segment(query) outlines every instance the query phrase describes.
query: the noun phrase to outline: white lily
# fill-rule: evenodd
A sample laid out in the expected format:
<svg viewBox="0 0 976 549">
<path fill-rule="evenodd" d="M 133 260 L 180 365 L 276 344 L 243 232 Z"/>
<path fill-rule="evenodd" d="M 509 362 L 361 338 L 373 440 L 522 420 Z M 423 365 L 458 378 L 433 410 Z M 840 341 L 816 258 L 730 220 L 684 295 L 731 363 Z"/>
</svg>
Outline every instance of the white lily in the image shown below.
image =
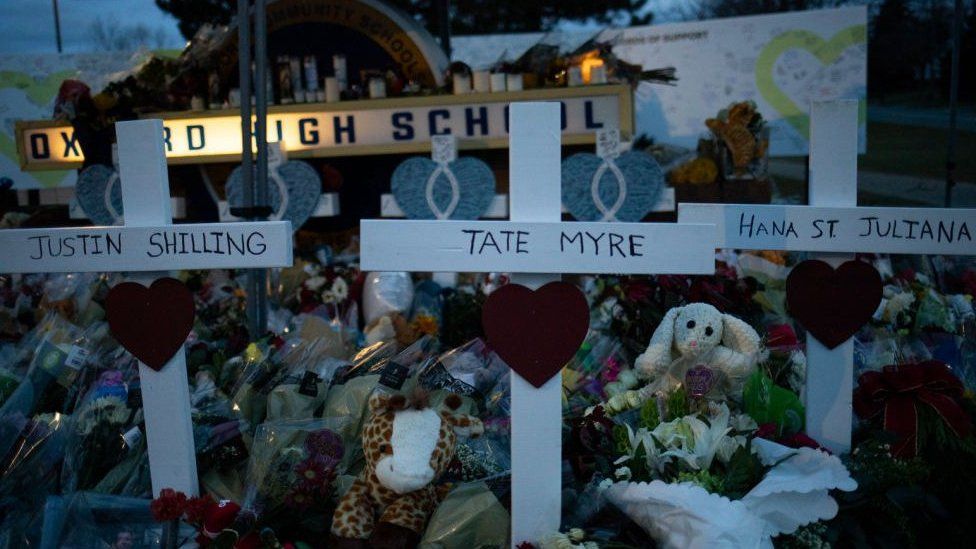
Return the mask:
<svg viewBox="0 0 976 549">
<path fill-rule="evenodd" d="M 670 449 L 660 455 L 671 456 L 685 461 L 694 470 L 707 470 L 718 452 L 722 449 L 720 459 L 727 460 L 738 446 L 738 441 L 726 435 L 733 429 L 729 426 L 730 411 L 724 403 L 713 408 L 714 413 L 707 423 L 692 414 L 667 423 L 660 424 L 652 433 L 657 440 Z"/>
</svg>

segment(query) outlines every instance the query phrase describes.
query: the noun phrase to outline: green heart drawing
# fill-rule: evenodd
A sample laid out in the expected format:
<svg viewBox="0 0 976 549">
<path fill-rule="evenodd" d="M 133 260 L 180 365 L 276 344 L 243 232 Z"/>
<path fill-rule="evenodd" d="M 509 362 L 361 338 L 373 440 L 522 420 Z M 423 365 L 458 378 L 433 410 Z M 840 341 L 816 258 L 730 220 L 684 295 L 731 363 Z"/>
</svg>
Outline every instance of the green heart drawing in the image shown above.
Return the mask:
<svg viewBox="0 0 976 549">
<path fill-rule="evenodd" d="M 795 30 L 782 33 L 767 43 L 758 56 L 755 72 L 757 86 L 763 98 L 781 114 L 783 118 L 805 138 L 809 139 L 809 114 L 803 110 L 776 85 L 773 75 L 774 63 L 785 52 L 796 47 L 809 52 L 825 65 L 833 64 L 847 47 L 866 42 L 867 38 L 866 25 L 853 25 L 838 32 L 828 41 L 809 31 L 803 30 Z M 859 123 L 863 123 L 866 117 L 866 103 L 861 99 L 859 107 Z"/>
<path fill-rule="evenodd" d="M 76 71 L 62 71 L 50 74 L 42 79 L 35 79 L 26 73 L 10 71 L 0 71 L 0 80 L 4 88 L 14 88 L 21 89 L 35 105 L 45 105 L 56 97 L 60 85 L 63 80 L 75 75 Z M 55 171 L 36 171 L 30 174 L 43 188 L 57 187 L 70 172 L 65 170 Z M 21 164 L 14 140 L 0 130 L 0 155 L 6 156 L 16 165 Z"/>
</svg>

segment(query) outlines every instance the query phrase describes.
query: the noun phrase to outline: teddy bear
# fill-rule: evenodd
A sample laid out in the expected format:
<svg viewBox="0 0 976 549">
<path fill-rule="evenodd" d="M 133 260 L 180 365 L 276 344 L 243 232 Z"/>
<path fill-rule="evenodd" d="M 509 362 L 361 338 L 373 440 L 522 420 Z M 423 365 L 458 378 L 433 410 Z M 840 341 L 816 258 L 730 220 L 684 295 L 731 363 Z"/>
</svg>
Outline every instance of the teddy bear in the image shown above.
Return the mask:
<svg viewBox="0 0 976 549">
<path fill-rule="evenodd" d="M 761 351 L 761 338 L 749 324 L 706 303 L 692 303 L 670 309 L 654 332 L 646 349 L 636 360 L 637 373 L 650 382 L 641 391 L 644 400 L 656 393 L 690 381 L 699 387 L 688 387 L 690 393 L 707 393 L 714 389 L 722 390 L 726 395 L 738 400 L 741 396 L 744 383 L 756 367 Z"/>
</svg>

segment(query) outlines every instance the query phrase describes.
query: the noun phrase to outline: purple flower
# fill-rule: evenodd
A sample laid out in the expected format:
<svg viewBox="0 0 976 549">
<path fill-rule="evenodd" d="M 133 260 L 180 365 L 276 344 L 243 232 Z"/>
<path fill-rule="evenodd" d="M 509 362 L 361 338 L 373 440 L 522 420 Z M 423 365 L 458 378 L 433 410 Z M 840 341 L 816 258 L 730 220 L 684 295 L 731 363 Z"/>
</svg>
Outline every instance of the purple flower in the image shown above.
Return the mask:
<svg viewBox="0 0 976 549">
<path fill-rule="evenodd" d="M 328 429 L 322 429 L 311 433 L 306 438 L 304 444 L 306 451 L 313 456 L 321 456 L 331 458 L 336 462 L 342 458 L 344 454 L 344 448 L 342 440 L 340 436 L 334 432 Z"/>
</svg>

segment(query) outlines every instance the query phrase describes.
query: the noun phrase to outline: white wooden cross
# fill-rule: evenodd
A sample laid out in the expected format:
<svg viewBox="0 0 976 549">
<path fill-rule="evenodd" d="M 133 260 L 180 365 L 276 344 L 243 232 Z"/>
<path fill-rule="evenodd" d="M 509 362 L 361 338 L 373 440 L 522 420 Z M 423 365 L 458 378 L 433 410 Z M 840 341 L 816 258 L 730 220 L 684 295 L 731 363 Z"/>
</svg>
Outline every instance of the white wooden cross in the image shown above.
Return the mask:
<svg viewBox="0 0 976 549">
<path fill-rule="evenodd" d="M 510 167 L 511 221 L 416 221 L 362 220 L 361 225 L 361 266 L 366 271 L 510 272 L 514 282 L 534 289 L 558 278 L 560 273 L 626 273 L 709 274 L 714 272 L 715 226 L 710 224 L 600 223 L 561 223 L 560 116 L 558 103 L 514 103 L 510 109 Z M 512 547 L 524 541 L 535 542 L 559 529 L 561 498 L 561 376 L 557 375 L 538 389 L 513 372 L 511 381 L 512 471 Z"/>
<path fill-rule="evenodd" d="M 173 225 L 162 126 L 160 119 L 116 123 L 125 220 L 124 226 L 46 229 L 0 230 L 0 273 L 81 272 L 141 272 L 133 280 L 147 286 L 170 270 L 185 269 L 281 267 L 292 265 L 292 237 L 288 221 Z M 194 496 L 198 490 L 195 451 L 191 420 L 185 353 L 181 350 L 158 372 L 141 363 L 139 367 L 153 492 L 157 497 L 162 489 L 171 488 Z"/>
<path fill-rule="evenodd" d="M 976 255 L 976 210 L 967 209 L 857 207 L 858 101 L 812 103 L 810 117 L 810 161 L 809 206 L 714 204 L 679 204 L 679 222 L 717 223 L 722 248 L 818 252 L 816 257 L 835 266 L 852 258 L 851 253 L 941 254 Z M 831 350 L 807 334 L 807 374 L 805 396 L 807 433 L 835 453 L 847 452 L 851 447 L 853 371 L 853 338 Z"/>
</svg>

